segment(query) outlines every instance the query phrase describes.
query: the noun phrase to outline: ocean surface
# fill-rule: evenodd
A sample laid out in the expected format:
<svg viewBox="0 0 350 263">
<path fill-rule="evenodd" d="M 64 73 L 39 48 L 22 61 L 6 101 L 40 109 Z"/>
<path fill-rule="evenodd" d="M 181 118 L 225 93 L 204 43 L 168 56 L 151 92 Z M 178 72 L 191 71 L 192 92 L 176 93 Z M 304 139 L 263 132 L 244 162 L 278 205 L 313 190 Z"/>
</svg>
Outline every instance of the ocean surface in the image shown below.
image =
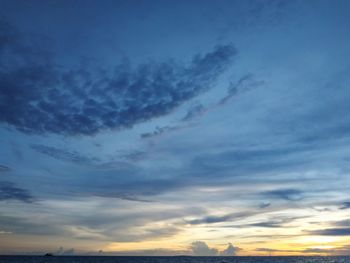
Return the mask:
<svg viewBox="0 0 350 263">
<path fill-rule="evenodd" d="M 102 257 L 94 256 L 58 256 L 54 257 L 32 256 L 0 256 L 0 263 L 21 263 L 19 262 L 28 263 L 80 263 L 261 263 L 333 263 L 350 263 L 350 256 L 342 257 L 140 257 L 112 257 L 100 256 Z"/>
</svg>

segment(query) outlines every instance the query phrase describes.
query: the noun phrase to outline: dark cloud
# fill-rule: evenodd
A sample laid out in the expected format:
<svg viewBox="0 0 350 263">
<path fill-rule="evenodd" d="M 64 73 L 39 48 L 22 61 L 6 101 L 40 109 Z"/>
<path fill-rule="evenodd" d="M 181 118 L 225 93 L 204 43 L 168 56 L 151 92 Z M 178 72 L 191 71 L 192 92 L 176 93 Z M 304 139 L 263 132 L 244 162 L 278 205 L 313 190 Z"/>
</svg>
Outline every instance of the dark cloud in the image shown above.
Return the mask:
<svg viewBox="0 0 350 263">
<path fill-rule="evenodd" d="M 203 55 L 196 55 L 188 65 L 180 65 L 172 61 L 158 63 L 150 62 L 133 69 L 127 63 L 123 63 L 116 67 L 113 73 L 109 70 L 98 70 L 84 67 L 72 70 L 60 67 L 55 63 L 53 55 L 43 47 L 50 46 L 43 41 L 39 47 L 40 41 L 36 38 L 27 39 L 10 25 L 2 21 L 0 25 L 1 29 L 0 42 L 0 121 L 27 133 L 52 133 L 68 135 L 90 135 L 106 129 L 112 129 L 129 128 L 138 123 L 167 114 L 184 102 L 209 89 L 213 83 L 222 72 L 227 69 L 236 53 L 235 48 L 231 45 L 217 46 L 213 51 Z"/>
<path fill-rule="evenodd" d="M 99 160 L 96 158 L 90 158 L 82 155 L 75 151 L 69 151 L 49 146 L 33 144 L 33 145 L 29 146 L 36 151 L 43 154 L 47 155 L 55 159 L 61 160 L 63 161 L 67 161 L 80 164 L 92 164 L 97 162 Z"/>
<path fill-rule="evenodd" d="M 249 225 L 252 226 L 257 227 L 270 228 L 279 228 L 283 226 L 283 223 L 282 223 L 278 221 L 269 221 L 271 222 L 267 221 L 269 222 L 263 222 L 252 224 Z"/>
<path fill-rule="evenodd" d="M 11 170 L 8 166 L 2 165 L 0 165 L 0 173 L 3 172 L 7 172 Z"/>
<path fill-rule="evenodd" d="M 146 133 L 141 134 L 141 138 L 150 138 L 154 137 L 159 136 L 167 132 L 174 131 L 182 128 L 179 126 L 165 126 L 163 127 L 156 127 L 154 131 Z"/>
<path fill-rule="evenodd" d="M 233 224 L 220 226 L 220 227 L 227 228 L 246 228 L 254 227 L 269 228 L 279 228 L 294 227 L 292 226 L 287 226 L 288 223 L 294 222 L 294 221 L 306 217 L 292 217 L 294 216 L 276 217 L 276 215 L 273 219 L 269 219 L 267 220 L 254 223 L 245 224 L 243 223 Z M 223 220 L 217 220 L 217 222 L 225 222 L 233 221 L 237 219 L 241 220 L 242 219 L 259 214 L 258 212 L 249 212 L 243 213 L 243 212 L 237 215 L 231 215 L 227 220 L 221 219 Z M 197 223 L 197 221 L 194 222 Z"/>
<path fill-rule="evenodd" d="M 149 203 L 153 202 L 152 200 L 144 199 L 131 195 L 126 194 L 122 193 L 105 193 L 107 194 L 101 193 L 94 193 L 93 195 L 95 196 L 111 198 L 117 198 L 123 200 L 129 201 L 142 202 Z"/>
<path fill-rule="evenodd" d="M 349 209 L 350 207 L 350 201 L 345 201 L 347 202 L 343 202 L 340 209 Z"/>
<path fill-rule="evenodd" d="M 350 227 L 350 220 L 342 220 L 340 221 L 335 222 L 331 225 L 335 226 L 344 227 Z"/>
<path fill-rule="evenodd" d="M 278 189 L 276 190 L 268 191 L 264 193 L 264 195 L 274 198 L 283 199 L 289 201 L 297 201 L 302 199 L 303 197 L 302 192 L 296 189 Z"/>
<path fill-rule="evenodd" d="M 258 87 L 264 84 L 264 81 L 257 81 L 254 76 L 253 74 L 247 74 L 242 77 L 236 82 L 231 82 L 229 85 L 227 95 L 218 102 L 218 106 L 226 103 L 232 99 L 234 97 L 242 92 L 245 92 Z"/>
<path fill-rule="evenodd" d="M 279 228 L 283 227 L 285 228 L 287 224 L 296 220 L 303 217 L 286 217 L 282 218 L 278 218 L 267 221 L 260 222 L 247 225 L 246 226 L 260 227 L 267 228 Z"/>
<path fill-rule="evenodd" d="M 235 220 L 239 220 L 256 214 L 256 212 L 252 211 L 243 211 L 245 212 L 233 213 L 220 216 L 215 216 L 211 215 L 191 220 L 187 220 L 186 222 L 193 225 L 206 224 L 213 224 L 217 223 L 230 222 Z M 229 227 L 234 227 L 232 226 L 226 226 Z"/>
<path fill-rule="evenodd" d="M 18 200 L 24 202 L 29 203 L 33 202 L 33 197 L 29 191 L 25 189 L 20 188 L 16 186 L 11 182 L 4 181 L 0 181 L 0 201 L 13 200 Z"/>
<path fill-rule="evenodd" d="M 261 209 L 269 207 L 271 204 L 272 203 L 267 202 L 263 202 L 259 204 L 259 208 L 261 208 Z"/>
<path fill-rule="evenodd" d="M 225 222 L 230 221 L 232 220 L 233 216 L 232 214 L 228 214 L 230 215 L 218 216 L 208 216 L 201 218 L 197 219 L 189 220 L 186 222 L 192 225 L 205 224 L 209 224 Z"/>
<path fill-rule="evenodd" d="M 199 116 L 205 112 L 206 110 L 206 109 L 202 104 L 198 103 L 199 104 L 192 105 L 188 111 L 185 116 L 182 120 L 183 121 L 188 121 L 193 119 Z"/>
<path fill-rule="evenodd" d="M 264 81 L 256 81 L 252 74 L 248 74 L 239 79 L 237 83 L 231 82 L 229 86 L 227 95 L 218 102 L 210 107 L 206 107 L 199 103 L 198 102 L 192 105 L 188 110 L 185 116 L 180 120 L 183 122 L 190 121 L 197 118 L 214 109 L 226 103 L 241 92 L 249 91 L 250 89 L 255 88 L 259 86 L 264 84 Z M 191 126 L 182 126 L 178 125 L 176 126 L 172 126 L 156 127 L 155 131 L 141 134 L 141 138 L 149 138 L 158 136 L 168 132 L 174 131 Z"/>
<path fill-rule="evenodd" d="M 317 235 L 334 236 L 350 236 L 350 228 L 346 227 L 347 228 L 330 228 L 317 230 L 311 231 L 307 231 L 308 234 L 313 235 Z"/>
</svg>

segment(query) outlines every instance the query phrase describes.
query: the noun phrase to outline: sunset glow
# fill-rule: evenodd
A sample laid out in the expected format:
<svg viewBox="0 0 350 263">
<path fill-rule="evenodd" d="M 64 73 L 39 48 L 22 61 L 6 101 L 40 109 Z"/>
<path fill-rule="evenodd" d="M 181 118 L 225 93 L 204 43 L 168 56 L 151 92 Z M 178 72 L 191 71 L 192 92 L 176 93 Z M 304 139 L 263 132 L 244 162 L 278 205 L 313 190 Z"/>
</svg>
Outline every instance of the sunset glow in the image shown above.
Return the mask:
<svg viewBox="0 0 350 263">
<path fill-rule="evenodd" d="M 54 255 L 211 256 L 350 255 L 350 0 L 308 0 L 192 0 L 188 1 L 152 0 L 0 0 L 0 255 Z"/>
</svg>

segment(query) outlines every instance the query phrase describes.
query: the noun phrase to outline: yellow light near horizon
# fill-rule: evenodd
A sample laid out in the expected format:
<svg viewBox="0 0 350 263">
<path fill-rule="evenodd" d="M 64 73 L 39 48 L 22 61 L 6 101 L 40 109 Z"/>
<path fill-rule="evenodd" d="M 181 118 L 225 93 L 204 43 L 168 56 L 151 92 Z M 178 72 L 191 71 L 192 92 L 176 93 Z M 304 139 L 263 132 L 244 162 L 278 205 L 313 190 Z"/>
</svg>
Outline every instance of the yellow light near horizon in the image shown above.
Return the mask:
<svg viewBox="0 0 350 263">
<path fill-rule="evenodd" d="M 160 241 L 152 241 L 132 242 L 115 242 L 108 244 L 108 246 L 103 250 L 106 251 L 135 251 L 144 250 L 161 249 L 159 248 L 166 250 L 183 250 L 184 248 L 183 246 L 177 245 L 172 241 L 167 242 L 163 240 L 158 240 Z"/>
<path fill-rule="evenodd" d="M 333 236 L 304 236 L 296 239 L 298 243 L 307 245 L 316 244 L 324 244 L 338 242 L 345 238 Z"/>
</svg>

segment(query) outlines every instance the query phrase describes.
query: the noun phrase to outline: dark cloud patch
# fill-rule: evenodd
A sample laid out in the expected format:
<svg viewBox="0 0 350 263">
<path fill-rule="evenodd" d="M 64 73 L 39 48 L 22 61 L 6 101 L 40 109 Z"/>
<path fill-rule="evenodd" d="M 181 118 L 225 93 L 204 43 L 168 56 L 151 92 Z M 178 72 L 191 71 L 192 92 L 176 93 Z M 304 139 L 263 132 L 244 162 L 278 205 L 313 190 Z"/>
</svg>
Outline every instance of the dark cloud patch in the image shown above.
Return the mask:
<svg viewBox="0 0 350 263">
<path fill-rule="evenodd" d="M 289 201 L 298 201 L 302 199 L 303 199 L 303 195 L 301 191 L 296 189 L 278 189 L 276 190 L 269 191 L 262 193 L 266 196 L 273 198 L 281 199 Z"/>
<path fill-rule="evenodd" d="M 263 202 L 259 204 L 259 208 L 263 209 L 268 207 L 272 204 L 268 202 Z"/>
<path fill-rule="evenodd" d="M 221 216 L 208 216 L 201 218 L 197 219 L 189 220 L 186 222 L 192 225 L 205 224 L 209 224 L 220 223 L 230 221 L 233 217 L 233 215 L 231 214 L 227 215 Z"/>
<path fill-rule="evenodd" d="M 210 107 L 205 107 L 201 104 L 199 103 L 195 104 L 190 107 L 182 121 L 188 121 L 193 119 L 202 115 L 206 112 L 214 109 L 222 105 L 227 103 L 229 101 L 234 97 L 235 97 L 243 92 L 246 92 L 254 88 L 256 88 L 264 84 L 264 81 L 257 81 L 254 76 L 253 74 L 247 74 L 240 78 L 239 79 L 238 81 L 234 82 L 231 81 L 228 88 L 227 93 L 227 95 L 220 100 L 214 105 Z"/>
<path fill-rule="evenodd" d="M 251 226 L 255 227 L 270 228 L 279 228 L 283 226 L 283 223 L 282 223 L 278 221 L 270 221 L 266 222 L 262 222 L 248 225 Z"/>
<path fill-rule="evenodd" d="M 63 161 L 67 161 L 80 164 L 92 164 L 98 162 L 98 158 L 90 158 L 82 155 L 75 151 L 69 151 L 49 146 L 33 144 L 33 145 L 29 146 L 36 151 L 43 154 L 47 155 L 55 159 L 61 160 Z"/>
<path fill-rule="evenodd" d="M 0 181 L 0 201 L 13 200 L 18 200 L 24 202 L 29 203 L 33 202 L 33 197 L 29 191 L 25 189 L 20 188 L 11 182 L 4 181 Z"/>
<path fill-rule="evenodd" d="M 287 224 L 301 218 L 306 218 L 304 217 L 295 217 L 291 216 L 289 217 L 274 217 L 273 219 L 269 219 L 267 220 L 254 223 L 244 224 L 241 223 L 221 226 L 219 227 L 228 228 L 248 228 L 252 227 L 271 228 L 278 228 L 293 227 L 291 226 L 287 226 Z M 232 215 L 227 221 L 232 221 L 236 219 L 243 219 L 247 217 L 259 214 L 258 212 L 247 212 L 245 213 L 241 213 L 241 214 L 237 216 Z M 222 222 L 226 222 L 226 221 L 222 221 Z"/>
<path fill-rule="evenodd" d="M 154 131 L 141 134 L 141 138 L 145 138 L 143 139 L 159 136 L 167 132 L 173 131 L 177 130 L 181 128 L 180 126 L 165 126 L 163 127 L 156 127 Z"/>
<path fill-rule="evenodd" d="M 343 202 L 340 209 L 349 209 L 350 207 L 350 201 L 345 201 L 347 202 Z"/>
<path fill-rule="evenodd" d="M 136 196 L 130 195 L 123 193 L 93 193 L 95 194 L 89 193 L 95 196 L 110 198 L 115 198 L 128 201 L 141 202 L 149 203 L 154 202 L 151 200 L 140 198 Z"/>
<path fill-rule="evenodd" d="M 247 225 L 246 226 L 258 227 L 267 228 L 275 228 L 288 227 L 285 225 L 298 219 L 302 217 L 286 217 L 284 218 L 280 218 L 274 219 L 267 221 L 260 222 Z"/>
<path fill-rule="evenodd" d="M 227 95 L 218 102 L 211 106 L 206 107 L 200 103 L 195 103 L 190 107 L 185 115 L 181 120 L 183 122 L 190 121 L 199 117 L 203 115 L 207 112 L 212 110 L 226 103 L 234 97 L 242 92 L 248 91 L 259 86 L 264 84 L 264 81 L 257 81 L 252 74 L 247 74 L 241 78 L 235 83 L 231 82 L 229 86 Z M 174 131 L 183 128 L 190 127 L 188 126 L 183 126 L 177 125 L 179 126 L 172 126 L 156 127 L 155 131 L 141 134 L 141 138 L 149 138 L 158 136 L 168 132 Z"/>
<path fill-rule="evenodd" d="M 264 81 L 257 81 L 254 76 L 253 74 L 247 74 L 242 77 L 236 82 L 231 82 L 228 88 L 227 95 L 218 102 L 218 106 L 226 103 L 236 96 L 242 92 L 245 92 L 258 87 L 264 84 Z"/>
<path fill-rule="evenodd" d="M 98 70 L 89 68 L 67 69 L 58 66 L 54 60 L 54 56 L 43 47 L 50 46 L 43 41 L 39 47 L 40 41 L 35 38 L 27 39 L 10 25 L 4 22 L 0 22 L 1 31 L 0 40 L 0 122 L 8 124 L 23 132 L 34 133 L 52 133 L 68 135 L 92 135 L 102 130 L 113 129 L 129 128 L 138 123 L 167 114 L 186 101 L 209 89 L 220 74 L 227 69 L 236 53 L 236 49 L 231 45 L 217 46 L 213 51 L 203 55 L 196 55 L 188 65 L 179 65 L 173 61 L 159 62 L 150 62 L 139 66 L 133 69 L 127 63 L 123 63 L 116 67 L 113 73 L 108 70 Z"/>
<path fill-rule="evenodd" d="M 334 236 L 350 236 L 350 228 L 348 227 L 344 227 L 346 228 L 330 228 L 317 230 L 311 231 L 307 231 L 308 234 L 313 235 L 317 235 Z"/>
<path fill-rule="evenodd" d="M 11 170 L 8 166 L 2 165 L 0 165 L 0 173 L 3 172 L 7 172 Z"/>
<path fill-rule="evenodd" d="M 183 121 L 188 121 L 193 119 L 199 116 L 205 112 L 206 110 L 206 109 L 202 104 L 198 103 L 199 104 L 192 105 L 185 116 L 182 120 Z"/>
<path fill-rule="evenodd" d="M 333 226 L 346 227 L 350 227 L 350 220 L 340 220 L 342 221 L 338 221 L 332 224 Z"/>
<path fill-rule="evenodd" d="M 227 95 L 218 102 L 211 106 L 207 107 L 198 102 L 190 107 L 185 115 L 181 120 L 183 122 L 190 121 L 199 117 L 203 115 L 207 112 L 212 110 L 226 103 L 234 97 L 242 92 L 248 91 L 259 86 L 264 84 L 264 81 L 259 81 L 255 80 L 255 77 L 251 74 L 247 74 L 239 79 L 236 83 L 231 82 L 229 86 Z M 183 128 L 190 127 L 188 126 L 182 126 L 178 125 L 176 126 L 172 126 L 156 127 L 155 131 L 141 134 L 141 138 L 149 138 L 158 136 L 168 132 L 174 131 Z"/>
<path fill-rule="evenodd" d="M 230 222 L 235 220 L 239 220 L 253 215 L 257 213 L 252 211 L 251 211 L 248 211 L 244 212 L 228 214 L 220 216 L 214 216 L 212 215 L 206 216 L 199 218 L 190 220 L 186 220 L 186 222 L 193 225 L 206 224 L 213 224 L 217 223 Z M 227 227 L 231 227 L 233 226 L 229 226 Z"/>
</svg>

